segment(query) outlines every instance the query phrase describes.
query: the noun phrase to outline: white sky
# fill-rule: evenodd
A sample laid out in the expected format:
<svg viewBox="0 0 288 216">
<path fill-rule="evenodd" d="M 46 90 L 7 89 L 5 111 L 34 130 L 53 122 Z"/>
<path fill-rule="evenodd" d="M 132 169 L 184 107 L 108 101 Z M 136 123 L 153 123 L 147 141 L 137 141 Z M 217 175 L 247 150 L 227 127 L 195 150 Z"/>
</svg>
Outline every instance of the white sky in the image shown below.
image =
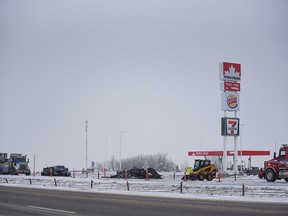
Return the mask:
<svg viewBox="0 0 288 216">
<path fill-rule="evenodd" d="M 184 161 L 188 161 L 192 164 L 193 159 L 187 156 L 189 150 L 223 150 L 223 140 L 220 131 L 220 120 L 222 116 L 219 77 L 219 63 L 224 61 L 241 63 L 242 73 L 239 117 L 243 127 L 243 149 L 274 151 L 274 144 L 288 143 L 288 116 L 287 112 L 288 74 L 287 67 L 288 61 L 288 1 L 282 0 L 202 1 L 182 0 L 110 1 L 66 0 L 32 1 L 0 0 L 0 142 L 1 152 L 22 153 L 29 155 L 32 168 L 34 153 L 37 161 L 36 169 L 40 170 L 47 165 L 64 164 L 71 168 L 85 168 L 85 120 L 89 121 L 88 136 L 89 164 L 93 161 L 103 161 L 105 157 L 105 138 L 109 136 L 106 155 L 109 159 L 114 155 L 119 159 L 120 131 L 126 131 L 122 136 L 122 158 L 141 154 L 168 153 L 168 157 L 180 164 Z M 271 157 L 255 157 L 252 164 L 261 166 L 264 160 Z M 228 139 L 228 149 L 233 149 L 233 139 Z"/>
</svg>

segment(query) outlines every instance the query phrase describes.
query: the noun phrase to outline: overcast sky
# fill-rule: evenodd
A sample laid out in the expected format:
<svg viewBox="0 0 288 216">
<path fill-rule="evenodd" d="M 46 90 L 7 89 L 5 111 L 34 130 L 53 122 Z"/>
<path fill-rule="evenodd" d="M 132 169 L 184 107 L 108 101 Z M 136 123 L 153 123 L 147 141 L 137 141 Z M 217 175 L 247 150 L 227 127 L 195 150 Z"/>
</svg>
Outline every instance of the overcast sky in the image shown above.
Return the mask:
<svg viewBox="0 0 288 216">
<path fill-rule="evenodd" d="M 120 149 L 120 131 L 126 131 L 122 135 L 122 158 L 143 154 L 168 153 L 168 157 L 180 164 L 185 160 L 192 165 L 194 158 L 186 156 L 190 150 L 223 150 L 223 138 L 221 134 L 221 97 L 219 75 L 219 63 L 224 61 L 240 63 L 242 68 L 239 119 L 243 125 L 242 143 L 245 150 L 267 150 L 274 151 L 275 144 L 288 143 L 288 70 L 288 1 L 280 0 L 203 1 L 181 0 L 121 0 L 66 0 L 32 1 L 0 0 L 0 152 L 28 154 L 33 168 L 33 155 L 36 155 L 36 170 L 40 170 L 47 165 L 63 164 L 71 168 L 85 168 L 85 121 L 88 120 L 88 161 L 105 161 L 105 140 L 108 136 L 107 158 L 114 156 L 119 159 Z M 261 166 L 264 160 L 271 157 L 253 157 L 253 165 Z M 228 149 L 233 149 L 233 139 L 228 139 Z"/>
</svg>

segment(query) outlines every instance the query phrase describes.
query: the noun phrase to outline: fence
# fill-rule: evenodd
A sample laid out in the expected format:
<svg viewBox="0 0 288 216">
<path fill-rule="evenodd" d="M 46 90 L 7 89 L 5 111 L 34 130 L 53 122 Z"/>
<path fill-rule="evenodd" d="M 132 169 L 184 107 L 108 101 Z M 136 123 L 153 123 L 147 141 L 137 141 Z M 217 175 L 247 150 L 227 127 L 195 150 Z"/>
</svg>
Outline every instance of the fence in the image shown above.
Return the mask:
<svg viewBox="0 0 288 216">
<path fill-rule="evenodd" d="M 151 192 L 187 194 L 213 196 L 230 196 L 267 197 L 272 198 L 277 195 L 277 198 L 281 197 L 286 198 L 288 195 L 288 189 L 278 188 L 280 187 L 268 188 L 264 186 L 247 186 L 243 183 L 241 184 L 236 182 L 233 186 L 222 185 L 219 183 L 216 185 L 211 185 L 200 182 L 183 181 L 175 180 L 167 181 L 163 180 L 146 181 L 145 179 L 141 180 L 137 180 L 133 179 L 129 180 L 117 179 L 91 179 L 87 178 L 83 179 L 76 179 L 67 177 L 49 178 L 33 177 L 31 178 L 18 176 L 16 177 L 6 176 L 8 177 L 0 177 L 0 184 L 12 184 L 29 185 L 37 187 L 51 187 L 49 188 L 58 187 L 71 188 L 83 190 L 104 191 L 122 191 L 145 192 Z"/>
</svg>

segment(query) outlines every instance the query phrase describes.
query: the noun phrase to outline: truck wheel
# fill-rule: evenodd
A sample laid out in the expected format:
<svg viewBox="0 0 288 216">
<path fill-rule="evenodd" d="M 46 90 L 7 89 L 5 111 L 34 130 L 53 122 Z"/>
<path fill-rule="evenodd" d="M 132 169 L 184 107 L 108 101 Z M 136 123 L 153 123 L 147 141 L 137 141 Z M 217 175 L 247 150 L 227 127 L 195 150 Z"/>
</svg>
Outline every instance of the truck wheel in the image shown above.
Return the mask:
<svg viewBox="0 0 288 216">
<path fill-rule="evenodd" d="M 288 182 L 288 178 L 285 178 L 285 181 Z"/>
<path fill-rule="evenodd" d="M 198 175 L 198 179 L 199 181 L 203 181 L 205 179 L 205 175 L 203 173 L 199 173 Z"/>
<path fill-rule="evenodd" d="M 274 182 L 276 180 L 275 176 L 275 172 L 273 170 L 269 169 L 270 170 L 267 170 L 265 175 L 267 182 Z"/>
</svg>

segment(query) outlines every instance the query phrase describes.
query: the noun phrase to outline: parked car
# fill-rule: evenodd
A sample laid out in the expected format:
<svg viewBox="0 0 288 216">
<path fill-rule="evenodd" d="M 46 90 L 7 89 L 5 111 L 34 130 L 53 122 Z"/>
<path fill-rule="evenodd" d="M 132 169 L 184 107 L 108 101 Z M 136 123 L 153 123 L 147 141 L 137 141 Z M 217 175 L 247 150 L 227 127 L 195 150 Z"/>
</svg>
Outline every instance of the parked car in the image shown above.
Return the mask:
<svg viewBox="0 0 288 216">
<path fill-rule="evenodd" d="M 251 167 L 251 169 L 245 169 L 245 173 L 248 175 L 258 175 L 259 173 L 259 169 L 260 171 L 259 167 Z"/>
</svg>

